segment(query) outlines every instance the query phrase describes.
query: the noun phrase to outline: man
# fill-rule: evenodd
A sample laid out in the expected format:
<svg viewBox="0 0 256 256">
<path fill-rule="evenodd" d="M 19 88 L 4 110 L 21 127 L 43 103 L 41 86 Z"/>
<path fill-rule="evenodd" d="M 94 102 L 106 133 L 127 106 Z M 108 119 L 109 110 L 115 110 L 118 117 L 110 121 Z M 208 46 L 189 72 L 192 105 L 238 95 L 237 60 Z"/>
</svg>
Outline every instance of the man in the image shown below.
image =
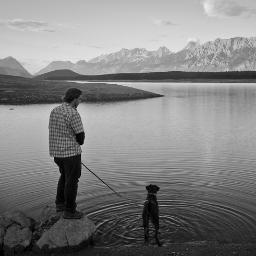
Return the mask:
<svg viewBox="0 0 256 256">
<path fill-rule="evenodd" d="M 63 104 L 54 108 L 51 112 L 49 122 L 49 148 L 50 156 L 54 157 L 54 162 L 58 165 L 60 173 L 60 177 L 58 182 L 56 200 L 56 211 L 59 212 L 64 211 L 63 216 L 66 219 L 80 219 L 83 215 L 83 213 L 76 210 L 76 199 L 79 179 L 81 175 L 81 146 L 84 142 L 84 131 L 82 121 L 77 109 L 80 102 L 80 98 L 82 91 L 76 88 L 71 88 L 66 91 Z"/>
</svg>

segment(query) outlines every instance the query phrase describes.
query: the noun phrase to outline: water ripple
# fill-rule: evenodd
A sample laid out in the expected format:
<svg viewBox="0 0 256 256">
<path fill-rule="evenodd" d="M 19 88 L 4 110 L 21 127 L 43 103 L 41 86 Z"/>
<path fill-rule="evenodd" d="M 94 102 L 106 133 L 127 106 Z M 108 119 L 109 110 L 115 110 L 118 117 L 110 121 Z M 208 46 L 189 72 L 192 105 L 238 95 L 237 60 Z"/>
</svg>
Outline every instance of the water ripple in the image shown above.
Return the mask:
<svg viewBox="0 0 256 256">
<path fill-rule="evenodd" d="M 97 225 L 96 246 L 117 246 L 143 243 L 143 232 L 141 215 L 146 193 L 145 185 L 155 182 L 160 188 L 158 195 L 160 213 L 160 223 L 161 239 L 166 243 L 202 240 L 217 240 L 223 242 L 256 241 L 255 205 L 256 161 L 255 155 L 256 149 L 255 117 L 256 109 L 255 93 L 255 85 L 207 84 L 143 83 L 137 84 L 138 88 L 150 86 L 152 90 L 166 95 L 165 97 L 151 100 L 104 104 L 82 104 L 78 107 L 86 129 L 86 141 L 83 147 L 83 162 L 113 188 L 121 194 L 122 198 L 118 197 L 94 176 L 83 168 L 77 197 L 78 207 L 89 215 Z M 58 169 L 48 154 L 48 118 L 53 105 L 35 105 L 31 106 L 17 106 L 11 114 L 7 106 L 0 106 L 0 142 L 0 211 L 19 209 L 34 215 L 47 204 L 53 204 L 59 175 Z M 184 95 L 181 99 L 175 97 Z"/>
<path fill-rule="evenodd" d="M 201 240 L 213 240 L 223 242 L 251 241 L 255 236 L 256 221 L 251 214 L 246 213 L 244 209 L 232 202 L 228 201 L 224 203 L 220 201 L 213 202 L 206 199 L 200 199 L 200 193 L 193 197 L 189 191 L 184 191 L 181 198 L 181 191 L 172 194 L 173 199 L 159 199 L 161 239 L 166 244 L 176 242 L 181 242 Z M 97 200 L 101 206 L 89 213 L 89 217 L 93 219 L 97 225 L 97 231 L 96 236 L 97 246 L 118 246 L 130 244 L 141 244 L 143 240 L 142 217 L 141 217 L 143 206 L 143 198 L 140 202 L 134 200 L 135 204 L 131 202 L 123 201 L 116 203 L 111 202 L 110 197 L 114 201 L 113 196 L 109 195 L 108 204 L 104 204 L 104 200 L 99 202 L 99 197 Z M 165 198 L 168 195 L 160 193 L 159 197 Z M 151 224 L 152 233 L 153 228 Z"/>
</svg>

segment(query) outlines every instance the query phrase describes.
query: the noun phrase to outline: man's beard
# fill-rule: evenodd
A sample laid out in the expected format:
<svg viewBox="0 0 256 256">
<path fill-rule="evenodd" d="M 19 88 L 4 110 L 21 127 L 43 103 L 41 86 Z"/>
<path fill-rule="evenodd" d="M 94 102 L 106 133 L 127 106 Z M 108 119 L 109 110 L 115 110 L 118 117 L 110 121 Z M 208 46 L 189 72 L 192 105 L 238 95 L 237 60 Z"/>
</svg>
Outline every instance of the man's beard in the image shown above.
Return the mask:
<svg viewBox="0 0 256 256">
<path fill-rule="evenodd" d="M 78 105 L 80 104 L 76 102 L 74 105 L 74 108 L 77 109 Z"/>
</svg>

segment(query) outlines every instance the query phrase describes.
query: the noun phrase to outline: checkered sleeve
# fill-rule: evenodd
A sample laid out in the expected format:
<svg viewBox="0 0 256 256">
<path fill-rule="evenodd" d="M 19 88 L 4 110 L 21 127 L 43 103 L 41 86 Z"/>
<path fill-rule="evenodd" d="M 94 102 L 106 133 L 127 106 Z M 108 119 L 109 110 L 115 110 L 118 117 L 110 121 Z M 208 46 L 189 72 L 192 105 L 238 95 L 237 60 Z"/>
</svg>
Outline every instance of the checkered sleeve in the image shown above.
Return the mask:
<svg viewBox="0 0 256 256">
<path fill-rule="evenodd" d="M 70 123 L 73 130 L 75 134 L 77 134 L 83 132 L 84 132 L 82 121 L 80 116 L 78 112 L 76 112 L 72 115 L 71 120 L 71 122 Z"/>
</svg>

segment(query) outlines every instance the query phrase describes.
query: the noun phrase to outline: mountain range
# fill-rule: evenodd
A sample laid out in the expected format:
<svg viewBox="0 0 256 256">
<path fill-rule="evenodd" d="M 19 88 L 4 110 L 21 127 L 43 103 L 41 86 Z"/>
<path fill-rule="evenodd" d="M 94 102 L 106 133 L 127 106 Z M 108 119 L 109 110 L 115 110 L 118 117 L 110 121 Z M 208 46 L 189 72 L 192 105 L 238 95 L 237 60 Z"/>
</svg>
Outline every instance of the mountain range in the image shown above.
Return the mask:
<svg viewBox="0 0 256 256">
<path fill-rule="evenodd" d="M 127 49 L 122 49 L 119 51 L 114 53 L 101 55 L 88 61 L 82 60 L 75 63 L 68 61 L 56 61 L 52 62 L 44 68 L 39 71 L 36 75 L 44 74 L 51 71 L 63 69 L 68 69 L 83 75 L 97 75 L 102 74 L 125 73 L 163 72 L 168 71 L 211 72 L 236 71 L 251 71 L 256 70 L 256 37 L 247 38 L 243 37 L 234 37 L 236 38 L 224 39 L 218 39 L 201 44 L 197 42 L 190 42 L 180 51 L 176 52 L 172 52 L 164 46 L 155 51 L 149 51 L 143 48 Z M 1 64 L 7 58 L 0 61 L 0 73 L 2 73 L 1 67 L 4 67 Z"/>
</svg>

